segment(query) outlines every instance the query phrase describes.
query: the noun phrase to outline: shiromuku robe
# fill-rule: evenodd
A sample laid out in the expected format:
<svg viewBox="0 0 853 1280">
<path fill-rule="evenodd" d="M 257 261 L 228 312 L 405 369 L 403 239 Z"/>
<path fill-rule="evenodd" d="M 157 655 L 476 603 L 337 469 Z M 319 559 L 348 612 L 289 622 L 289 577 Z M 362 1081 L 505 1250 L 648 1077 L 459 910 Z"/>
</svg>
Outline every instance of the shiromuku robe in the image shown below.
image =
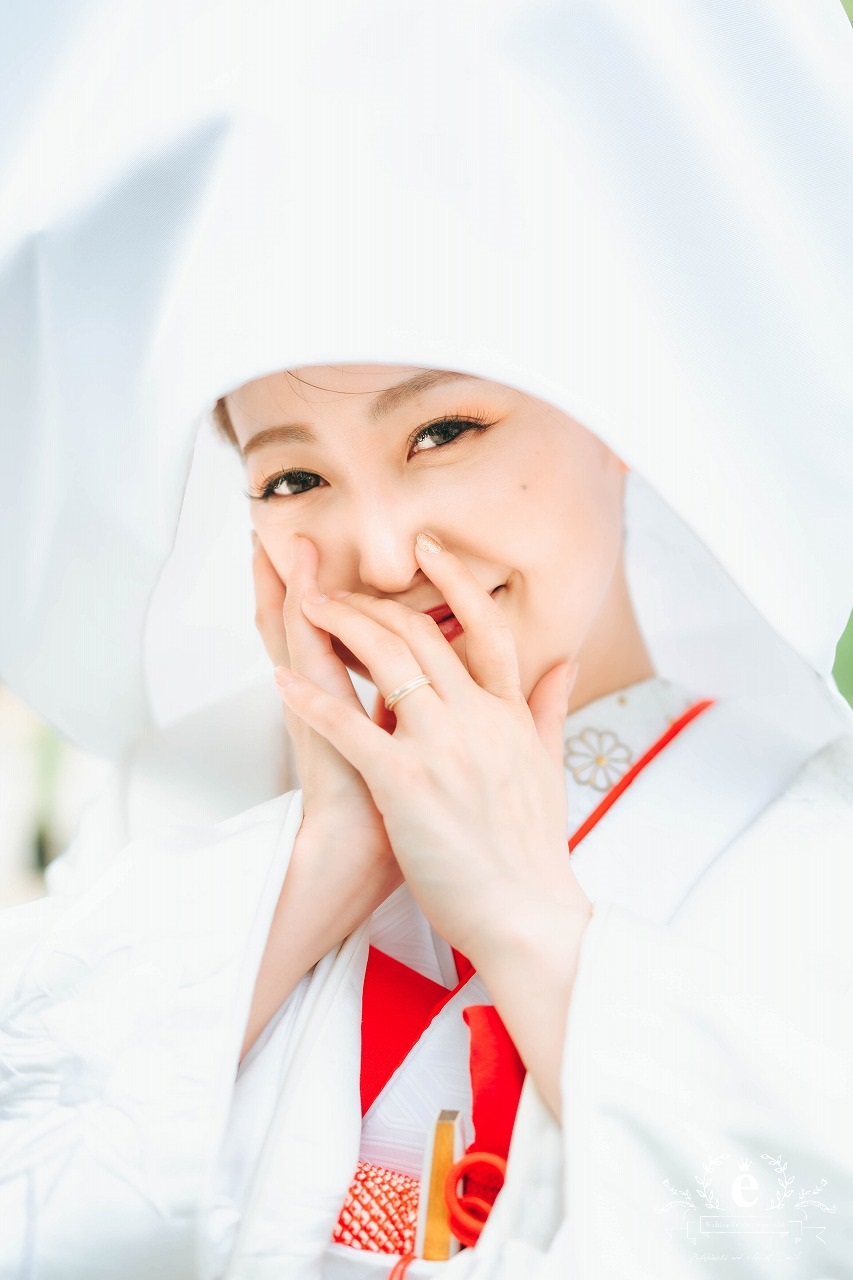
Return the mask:
<svg viewBox="0 0 853 1280">
<path fill-rule="evenodd" d="M 720 703 L 700 716 L 643 771 L 572 856 L 576 873 L 596 906 L 585 936 L 565 1034 L 562 1124 L 557 1124 L 528 1075 L 516 1118 L 505 1185 L 477 1245 L 442 1263 L 414 1261 L 406 1275 L 479 1279 L 717 1275 L 722 1255 L 744 1276 L 847 1276 L 853 1257 L 850 946 L 853 739 L 841 738 L 812 757 L 732 706 Z M 489 999 L 476 975 L 435 1021 L 363 1120 L 359 1098 L 361 989 L 369 941 L 450 983 L 446 953 L 404 888 L 304 977 L 240 1067 L 238 1060 L 257 968 L 302 814 L 298 789 L 211 827 L 174 827 L 132 842 L 87 887 L 8 911 L 3 916 L 0 1131 L 0 1276 L 38 1277 L 299 1280 L 388 1276 L 396 1258 L 330 1242 L 359 1157 L 402 1168 L 414 1162 L 437 1105 L 457 1104 L 471 1123 L 462 1007 Z M 583 709 L 567 719 L 565 759 L 571 828 L 685 704 L 683 691 L 654 680 Z M 618 697 L 641 706 L 619 722 Z"/>
<path fill-rule="evenodd" d="M 245 689 L 260 660 L 270 704 L 269 674 L 254 631 L 241 465 L 200 426 L 224 391 L 309 359 L 407 362 L 494 378 L 575 418 L 626 463 L 626 578 L 654 667 L 720 700 L 654 760 L 571 857 L 596 910 L 584 938 L 565 1032 L 562 1123 L 557 1125 L 528 1077 L 514 1126 L 507 1180 L 478 1244 L 441 1265 L 415 1264 L 408 1273 L 488 1280 L 712 1276 L 839 1277 L 851 1273 L 850 953 L 851 736 L 827 681 L 850 602 L 851 237 L 851 28 L 839 3 L 598 0 L 409 6 L 331 0 L 295 7 L 267 0 L 225 4 L 146 0 L 146 5 L 54 5 L 48 40 L 41 6 L 19 6 L 1 52 L 20 67 L 0 134 L 5 199 L 0 229 L 0 391 L 5 423 L 0 481 L 0 668 L 7 686 L 77 744 L 135 765 L 117 779 L 52 877 L 57 896 L 0 915 L 0 1275 L 42 1280 L 312 1280 L 387 1275 L 392 1259 L 329 1243 L 358 1159 L 413 1161 L 426 1123 L 390 1115 L 393 1091 L 435 1055 L 440 1019 L 372 1115 L 361 1116 L 358 1067 L 363 978 L 370 938 L 450 983 L 446 951 L 402 894 L 306 974 L 251 1059 L 238 1063 L 259 962 L 303 811 L 298 786 L 252 787 L 284 736 Z M 600 756 L 618 773 L 623 724 L 581 720 L 568 735 L 616 733 L 567 751 L 567 780 L 589 788 Z M 139 773 L 149 732 L 175 731 L 150 747 L 179 825 L 163 826 Z M 228 721 L 178 751 L 193 711 L 230 697 Z M 447 1088 L 465 1109 L 465 1034 L 458 1018 Z M 569 826 L 583 818 L 579 794 L 569 791 Z"/>
</svg>

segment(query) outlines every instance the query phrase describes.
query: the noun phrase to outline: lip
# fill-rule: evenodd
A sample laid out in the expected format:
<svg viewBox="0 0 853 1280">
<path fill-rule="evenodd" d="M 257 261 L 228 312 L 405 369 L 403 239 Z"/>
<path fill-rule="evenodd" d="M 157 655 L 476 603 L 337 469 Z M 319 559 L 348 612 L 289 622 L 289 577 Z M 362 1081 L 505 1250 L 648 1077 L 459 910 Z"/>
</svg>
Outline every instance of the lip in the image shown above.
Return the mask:
<svg viewBox="0 0 853 1280">
<path fill-rule="evenodd" d="M 423 613 L 432 618 L 438 623 L 446 620 L 455 616 L 450 609 L 447 603 L 444 602 L 439 605 L 427 610 L 422 610 Z M 498 584 L 490 593 L 493 597 L 498 590 L 502 588 L 506 584 Z"/>
<path fill-rule="evenodd" d="M 452 612 L 446 602 L 431 609 L 422 611 L 423 613 L 432 618 L 437 622 L 439 622 L 451 616 Z"/>
</svg>

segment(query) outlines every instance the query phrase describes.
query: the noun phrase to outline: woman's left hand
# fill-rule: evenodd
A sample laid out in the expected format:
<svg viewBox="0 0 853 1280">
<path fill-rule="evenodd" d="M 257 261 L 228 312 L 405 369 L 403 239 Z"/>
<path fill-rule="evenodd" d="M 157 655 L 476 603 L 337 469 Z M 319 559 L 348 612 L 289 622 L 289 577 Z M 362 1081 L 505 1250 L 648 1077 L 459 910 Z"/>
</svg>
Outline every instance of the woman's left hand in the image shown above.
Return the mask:
<svg viewBox="0 0 853 1280">
<path fill-rule="evenodd" d="M 429 551 L 418 544 L 416 553 L 420 564 L 464 629 L 467 669 L 432 618 L 400 603 L 359 593 L 331 592 L 332 598 L 302 605 L 311 622 L 337 637 L 366 666 L 383 697 L 423 672 L 433 681 L 409 693 L 394 706 L 397 726 L 392 736 L 308 679 L 297 676 L 281 691 L 288 707 L 322 735 L 361 773 L 383 818 L 390 843 L 414 896 L 437 931 L 482 970 L 495 946 L 501 946 L 506 919 L 563 906 L 573 919 L 587 920 L 591 906 L 569 866 L 562 732 L 575 669 L 562 662 L 542 676 L 527 701 L 521 688 L 515 641 L 504 611 L 456 556 L 447 550 Z"/>
</svg>

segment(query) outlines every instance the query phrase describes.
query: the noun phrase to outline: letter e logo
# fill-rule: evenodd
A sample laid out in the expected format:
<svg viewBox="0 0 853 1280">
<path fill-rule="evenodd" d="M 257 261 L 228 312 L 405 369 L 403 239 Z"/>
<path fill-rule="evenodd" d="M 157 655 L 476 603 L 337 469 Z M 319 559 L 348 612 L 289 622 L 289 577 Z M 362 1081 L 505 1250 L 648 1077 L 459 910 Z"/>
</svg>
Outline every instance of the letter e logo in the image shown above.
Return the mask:
<svg viewBox="0 0 853 1280">
<path fill-rule="evenodd" d="M 756 1178 L 748 1173 L 742 1173 L 734 1179 L 732 1186 L 732 1199 L 737 1206 L 743 1208 L 751 1208 L 758 1199 L 758 1184 Z M 750 1200 L 746 1196 L 746 1191 L 753 1191 L 757 1193 Z"/>
</svg>

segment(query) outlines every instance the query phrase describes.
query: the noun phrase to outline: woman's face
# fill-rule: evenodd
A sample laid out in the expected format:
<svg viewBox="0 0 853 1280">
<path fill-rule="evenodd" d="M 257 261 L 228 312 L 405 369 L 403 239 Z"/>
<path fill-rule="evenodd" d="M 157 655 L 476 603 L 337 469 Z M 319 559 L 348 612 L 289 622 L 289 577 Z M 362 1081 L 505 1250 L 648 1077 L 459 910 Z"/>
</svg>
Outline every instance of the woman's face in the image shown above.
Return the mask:
<svg viewBox="0 0 853 1280">
<path fill-rule="evenodd" d="M 307 535 L 319 549 L 319 588 L 338 588 L 396 600 L 420 612 L 443 603 L 439 591 L 420 568 L 414 552 L 417 532 L 427 531 L 462 560 L 504 610 L 516 639 L 523 690 L 528 697 L 539 678 L 559 661 L 580 660 L 589 684 L 620 625 L 620 611 L 629 608 L 622 575 L 622 464 L 596 437 L 548 404 L 499 383 L 472 377 L 397 365 L 307 366 L 247 383 L 226 400 L 245 461 L 255 529 L 282 581 L 288 583 L 295 534 Z M 363 665 L 335 639 L 334 648 L 350 669 L 370 677 Z M 448 641 L 465 661 L 465 636 L 452 633 Z M 616 675 L 612 688 L 627 682 Z"/>
</svg>

